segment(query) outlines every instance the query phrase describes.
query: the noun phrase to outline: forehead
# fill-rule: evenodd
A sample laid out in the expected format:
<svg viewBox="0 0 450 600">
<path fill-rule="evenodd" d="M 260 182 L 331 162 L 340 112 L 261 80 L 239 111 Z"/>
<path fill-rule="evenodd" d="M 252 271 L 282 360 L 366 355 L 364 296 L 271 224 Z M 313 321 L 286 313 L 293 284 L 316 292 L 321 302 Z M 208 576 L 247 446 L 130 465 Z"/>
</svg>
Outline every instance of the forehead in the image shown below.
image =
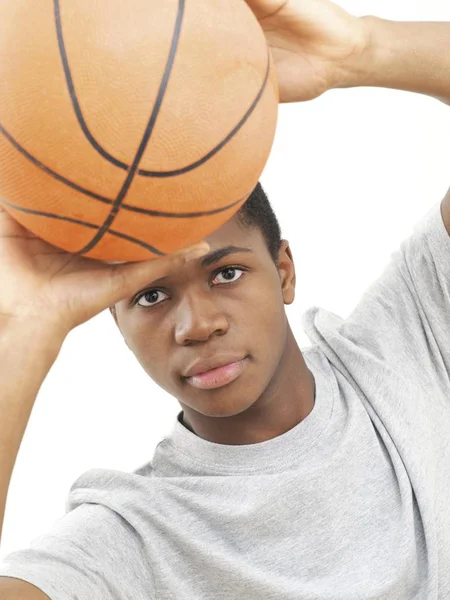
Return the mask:
<svg viewBox="0 0 450 600">
<path fill-rule="evenodd" d="M 256 250 L 260 249 L 265 244 L 261 233 L 258 227 L 246 227 L 240 223 L 236 214 L 231 219 L 210 235 L 204 239 L 210 246 L 212 250 L 230 245 L 241 246 L 245 246 Z"/>
<path fill-rule="evenodd" d="M 270 257 L 262 234 L 258 227 L 246 227 L 239 222 L 236 214 L 230 220 L 210 235 L 203 239 L 208 242 L 210 249 L 210 254 L 231 246 L 244 247 L 251 251 L 254 257 L 263 262 L 264 262 Z M 176 278 L 183 275 L 189 278 L 201 264 L 202 258 L 194 260 L 187 268 L 184 264 L 183 267 L 174 266 L 170 268 L 166 275 L 155 281 L 148 282 L 148 285 L 156 285 L 172 277 Z M 115 305 L 120 310 L 122 305 L 125 305 L 127 301 L 125 299 Z M 212 264 L 208 262 L 208 267 Z"/>
</svg>

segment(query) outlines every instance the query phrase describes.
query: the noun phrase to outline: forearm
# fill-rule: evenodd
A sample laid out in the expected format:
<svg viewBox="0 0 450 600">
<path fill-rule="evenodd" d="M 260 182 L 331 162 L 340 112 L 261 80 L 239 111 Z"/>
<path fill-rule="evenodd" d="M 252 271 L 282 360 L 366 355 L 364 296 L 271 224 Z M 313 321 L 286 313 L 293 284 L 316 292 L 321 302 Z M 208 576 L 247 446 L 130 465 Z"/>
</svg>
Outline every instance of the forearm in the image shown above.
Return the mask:
<svg viewBox="0 0 450 600">
<path fill-rule="evenodd" d="M 62 342 L 45 331 L 39 331 L 36 326 L 12 324 L 4 325 L 0 324 L 0 541 L 4 517 L 7 495 L 11 477 L 17 456 L 36 397 L 44 380 L 59 352 Z"/>
<path fill-rule="evenodd" d="M 450 22 L 398 22 L 385 20 L 375 17 L 361 17 L 367 26 L 370 41 L 365 52 L 358 58 L 351 62 L 341 87 L 369 86 L 384 87 L 414 92 L 431 96 L 450 104 Z"/>
</svg>

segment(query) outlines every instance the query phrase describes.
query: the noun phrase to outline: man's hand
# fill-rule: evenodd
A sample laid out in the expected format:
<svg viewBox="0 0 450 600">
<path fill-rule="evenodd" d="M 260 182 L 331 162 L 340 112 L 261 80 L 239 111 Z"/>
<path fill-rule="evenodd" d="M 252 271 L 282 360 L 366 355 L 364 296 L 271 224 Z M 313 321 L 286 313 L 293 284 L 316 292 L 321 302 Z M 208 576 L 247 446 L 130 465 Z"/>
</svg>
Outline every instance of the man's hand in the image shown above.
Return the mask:
<svg viewBox="0 0 450 600">
<path fill-rule="evenodd" d="M 345 79 L 348 65 L 363 54 L 369 43 L 369 34 L 364 20 L 351 15 L 341 8 L 328 0 L 246 0 L 248 5 L 257 17 L 264 31 L 274 58 L 277 71 L 281 102 L 294 102 L 314 99 L 329 89 L 337 87 L 345 87 Z"/>
<path fill-rule="evenodd" d="M 53 246 L 42 240 L 16 222 L 2 207 L 0 202 L 0 328 L 10 323 L 21 324 L 23 329 L 28 325 L 30 331 L 45 330 L 54 334 L 62 342 L 70 330 L 83 323 L 122 299 L 135 293 L 152 281 L 168 273 L 174 265 L 184 265 L 186 261 L 204 254 L 209 250 L 209 245 L 205 242 L 183 249 L 178 252 L 152 260 L 112 265 L 105 262 L 71 254 Z"/>
</svg>

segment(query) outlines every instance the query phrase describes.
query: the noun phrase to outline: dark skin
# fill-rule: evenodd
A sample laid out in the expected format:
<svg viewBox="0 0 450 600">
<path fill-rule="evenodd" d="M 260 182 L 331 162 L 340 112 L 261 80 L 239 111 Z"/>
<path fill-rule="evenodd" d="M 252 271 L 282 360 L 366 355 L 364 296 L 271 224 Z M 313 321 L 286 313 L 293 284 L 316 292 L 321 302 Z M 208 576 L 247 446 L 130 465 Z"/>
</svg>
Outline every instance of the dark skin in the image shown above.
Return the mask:
<svg viewBox="0 0 450 600">
<path fill-rule="evenodd" d="M 250 248 L 251 252 L 230 255 L 208 269 L 195 262 L 173 274 L 164 283 L 169 293 L 168 299 L 149 309 L 127 308 L 127 300 L 117 303 L 117 322 L 128 345 L 149 375 L 162 387 L 179 400 L 183 409 L 185 424 L 201 437 L 213 442 L 228 444 L 249 444 L 269 440 L 293 428 L 312 411 L 315 395 L 314 379 L 306 365 L 287 321 L 284 305 L 293 303 L 295 287 L 294 263 L 287 242 L 283 241 L 277 266 L 273 263 L 259 231 L 242 229 L 234 218 L 207 239 L 213 251 L 231 244 Z M 449 102 L 449 47 L 448 23 L 399 23 L 371 17 L 354 17 L 329 0 L 246 0 L 259 21 L 271 50 L 277 73 L 281 102 L 297 102 L 314 99 L 332 88 L 372 86 L 406 90 L 431 96 Z M 238 379 L 221 388 L 207 391 L 192 388 L 180 375 L 195 359 L 223 352 L 233 352 L 247 355 L 244 372 Z M 212 284 L 213 270 L 235 265 L 248 269 L 236 283 Z M 441 206 L 446 229 L 450 232 L 450 194 Z"/>
<path fill-rule="evenodd" d="M 283 239 L 278 258 L 278 267 L 273 261 L 259 228 L 245 228 L 235 217 L 206 239 L 210 246 L 208 257 L 220 249 L 231 246 L 249 249 L 228 254 L 212 264 L 203 257 L 192 261 L 183 268 L 175 267 L 161 282 L 152 282 L 134 295 L 116 304 L 112 312 L 126 343 L 150 377 L 161 387 L 178 400 L 183 410 L 183 424 L 197 435 L 211 442 L 232 445 L 242 445 L 263 442 L 287 432 L 303 420 L 313 410 L 315 394 L 314 377 L 307 367 L 288 322 L 284 306 L 293 303 L 295 295 L 295 270 L 292 254 L 287 241 Z M 236 380 L 216 389 L 205 390 L 192 387 L 182 376 L 196 360 L 224 355 L 245 358 L 243 372 Z"/>
</svg>

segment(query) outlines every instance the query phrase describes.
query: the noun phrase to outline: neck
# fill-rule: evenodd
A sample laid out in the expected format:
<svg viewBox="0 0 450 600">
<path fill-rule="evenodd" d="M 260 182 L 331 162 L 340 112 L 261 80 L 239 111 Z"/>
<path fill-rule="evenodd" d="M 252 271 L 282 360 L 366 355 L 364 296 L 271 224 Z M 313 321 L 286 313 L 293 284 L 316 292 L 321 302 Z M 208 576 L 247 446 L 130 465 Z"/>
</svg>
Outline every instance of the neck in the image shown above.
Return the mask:
<svg viewBox="0 0 450 600">
<path fill-rule="evenodd" d="M 246 410 L 236 415 L 228 417 L 207 417 L 182 404 L 183 412 L 183 424 L 194 433 L 202 438 L 215 443 L 231 445 L 245 445 L 263 442 L 279 436 L 293 428 L 310 414 L 314 406 L 315 394 L 315 383 L 313 375 L 307 367 L 301 352 L 289 325 L 286 346 L 276 371 L 269 384 L 260 397 Z"/>
</svg>

